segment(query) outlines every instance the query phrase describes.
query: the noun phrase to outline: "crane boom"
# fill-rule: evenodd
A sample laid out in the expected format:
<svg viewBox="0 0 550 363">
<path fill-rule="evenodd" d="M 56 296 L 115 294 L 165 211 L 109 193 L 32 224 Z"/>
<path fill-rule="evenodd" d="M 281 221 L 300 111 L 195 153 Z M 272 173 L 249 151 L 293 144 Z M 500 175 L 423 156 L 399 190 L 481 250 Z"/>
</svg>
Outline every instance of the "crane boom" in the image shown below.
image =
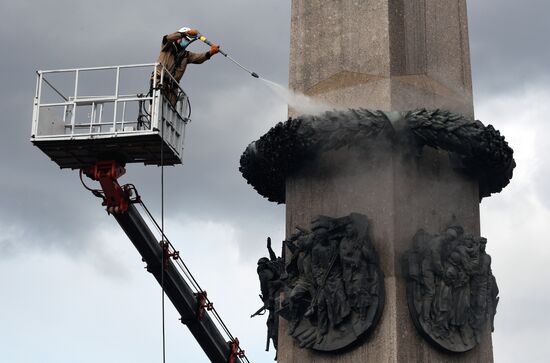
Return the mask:
<svg viewBox="0 0 550 363">
<path fill-rule="evenodd" d="M 164 274 L 164 287 L 166 294 L 181 316 L 182 321 L 189 329 L 212 363 L 227 363 L 231 350 L 230 343 L 227 343 L 207 313 L 201 321 L 196 317 L 199 309 L 197 297 L 171 261 L 168 261 Z M 159 284 L 161 283 L 161 271 L 163 264 L 163 252 L 162 248 L 140 214 L 134 206 L 130 205 L 126 213 L 112 214 L 147 264 L 147 270 L 152 273 Z"/>
<path fill-rule="evenodd" d="M 108 213 L 114 216 L 147 264 L 147 270 L 151 272 L 181 316 L 182 323 L 187 326 L 212 363 L 249 363 L 244 351 L 239 345 L 238 339 L 231 334 L 213 305 L 172 246 L 159 226 L 141 200 L 132 184 L 120 185 L 116 179 L 124 175 L 126 163 L 154 164 L 160 166 L 181 164 L 186 125 L 190 120 L 190 104 L 187 96 L 167 69 L 160 63 L 38 71 L 33 110 L 31 141 L 62 168 L 80 169 L 80 178 L 85 188 L 101 199 Z M 160 71 L 161 75 L 153 81 L 148 94 L 129 92 L 134 84 L 135 76 L 141 73 L 144 79 L 149 79 L 151 73 Z M 140 203 L 161 234 L 160 243 L 133 203 Z M 166 84 L 175 84 L 178 95 L 175 103 L 165 96 Z M 83 174 L 101 185 L 101 190 L 89 188 L 82 179 Z M 90 89 L 88 82 L 81 82 L 83 73 L 87 75 L 85 79 L 98 79 Z M 164 294 L 163 299 L 163 360 L 165 356 L 164 311 Z M 107 73 L 113 77 L 105 83 Z M 114 83 L 114 90 L 105 94 L 105 90 L 111 89 Z M 137 110 L 137 120 L 132 117 Z"/>
<path fill-rule="evenodd" d="M 170 258 L 166 241 L 159 242 L 133 203 L 142 201 L 138 195 L 134 201 L 130 200 L 130 196 L 133 192 L 138 193 L 132 185 L 120 186 L 117 181 L 118 177 L 124 174 L 125 170 L 117 161 L 98 161 L 94 166 L 81 170 L 87 176 L 100 182 L 103 191 L 92 190 L 93 194 L 103 198 L 103 204 L 114 217 L 135 247 L 147 265 L 147 269 L 163 287 L 166 294 L 180 315 L 182 323 L 186 325 L 212 363 L 243 363 L 244 352 L 239 346 L 238 339 L 231 337 L 232 341 L 226 341 L 218 328 L 205 309 L 209 305 L 204 305 L 207 294 L 203 291 L 195 293 L 178 270 Z"/>
</svg>

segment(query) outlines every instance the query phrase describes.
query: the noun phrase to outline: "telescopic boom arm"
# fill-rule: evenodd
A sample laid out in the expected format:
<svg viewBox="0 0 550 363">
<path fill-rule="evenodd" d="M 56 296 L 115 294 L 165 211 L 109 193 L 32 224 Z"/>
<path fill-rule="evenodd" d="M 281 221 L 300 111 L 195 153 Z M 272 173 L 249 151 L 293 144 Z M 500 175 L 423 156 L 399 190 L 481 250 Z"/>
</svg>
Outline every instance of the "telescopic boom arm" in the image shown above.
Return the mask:
<svg viewBox="0 0 550 363">
<path fill-rule="evenodd" d="M 175 251 L 171 253 L 168 247 L 168 242 L 163 240 L 159 242 L 134 205 L 142 202 L 133 185 L 120 186 L 116 179 L 125 173 L 124 167 L 115 161 L 100 161 L 93 166 L 81 171 L 92 179 L 100 182 L 103 190 L 94 190 L 87 187 L 94 195 L 103 198 L 103 203 L 110 215 L 112 214 L 142 257 L 147 266 L 147 271 L 153 274 L 158 283 L 164 286 L 164 291 L 180 315 L 182 323 L 186 325 L 212 363 L 243 363 L 248 361 L 239 345 L 238 339 L 231 337 L 232 341 L 226 341 L 218 328 L 214 323 L 207 311 L 212 309 L 212 304 L 207 300 L 205 291 L 194 292 L 178 270 L 173 261 L 179 259 L 179 253 Z"/>
</svg>

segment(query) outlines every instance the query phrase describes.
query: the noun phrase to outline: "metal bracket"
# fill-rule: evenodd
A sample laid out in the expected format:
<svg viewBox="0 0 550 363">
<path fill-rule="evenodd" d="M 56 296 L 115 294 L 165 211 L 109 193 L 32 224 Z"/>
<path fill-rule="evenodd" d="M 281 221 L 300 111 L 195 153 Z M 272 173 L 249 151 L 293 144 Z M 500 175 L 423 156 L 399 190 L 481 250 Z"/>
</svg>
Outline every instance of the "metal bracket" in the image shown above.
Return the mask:
<svg viewBox="0 0 550 363">
<path fill-rule="evenodd" d="M 170 258 L 172 258 L 176 260 L 180 258 L 180 252 L 175 250 L 171 253 L 169 248 L 170 246 L 168 242 L 163 240 L 160 243 L 163 250 L 163 265 L 164 269 L 167 269 Z"/>
<path fill-rule="evenodd" d="M 240 345 L 238 338 L 235 337 L 233 341 L 230 342 L 230 354 L 228 359 L 228 363 L 235 363 L 237 362 L 237 358 L 243 358 L 245 355 L 245 351 L 240 348 L 239 343 Z"/>
<path fill-rule="evenodd" d="M 207 291 L 203 291 L 195 294 L 197 298 L 197 317 L 199 321 L 203 321 L 206 311 L 210 311 L 213 310 L 213 303 L 208 301 L 207 296 Z"/>
</svg>

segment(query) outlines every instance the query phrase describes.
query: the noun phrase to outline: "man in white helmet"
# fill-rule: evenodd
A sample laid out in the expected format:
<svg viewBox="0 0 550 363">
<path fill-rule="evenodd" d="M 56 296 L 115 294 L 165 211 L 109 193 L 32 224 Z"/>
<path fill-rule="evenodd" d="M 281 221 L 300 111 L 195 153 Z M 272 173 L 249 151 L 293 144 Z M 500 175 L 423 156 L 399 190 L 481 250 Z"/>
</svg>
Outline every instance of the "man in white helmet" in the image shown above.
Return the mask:
<svg viewBox="0 0 550 363">
<path fill-rule="evenodd" d="M 219 52 L 219 46 L 215 44 L 211 46 L 210 50 L 204 53 L 194 53 L 186 50 L 187 46 L 197 39 L 198 31 L 195 29 L 184 27 L 175 32 L 164 36 L 162 40 L 161 50 L 157 62 L 163 65 L 170 73 L 178 83 L 181 79 L 185 71 L 188 64 L 200 64 L 211 58 L 215 54 Z M 164 86 L 164 90 L 171 104 L 175 105 L 179 93 L 178 84 L 174 84 L 170 77 L 165 76 Z M 157 67 L 155 73 L 151 79 L 151 85 L 153 85 L 154 77 L 159 81 L 161 76 L 161 67 Z"/>
</svg>

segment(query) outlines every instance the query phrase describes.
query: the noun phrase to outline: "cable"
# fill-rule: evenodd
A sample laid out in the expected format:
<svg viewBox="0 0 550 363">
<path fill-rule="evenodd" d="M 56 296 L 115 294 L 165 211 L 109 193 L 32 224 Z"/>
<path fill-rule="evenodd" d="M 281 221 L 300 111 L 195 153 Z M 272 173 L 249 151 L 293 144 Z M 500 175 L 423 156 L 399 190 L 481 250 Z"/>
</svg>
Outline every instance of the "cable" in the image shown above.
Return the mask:
<svg viewBox="0 0 550 363">
<path fill-rule="evenodd" d="M 164 281 L 164 277 L 165 261 L 167 257 L 165 254 L 167 248 L 165 248 L 164 233 L 164 111 L 163 113 L 164 108 L 161 104 L 161 148 L 160 152 L 161 174 L 161 233 L 162 253 L 161 276 L 161 288 L 162 322 L 162 362 L 165 363 L 166 359 L 166 348 L 165 325 L 165 304 Z"/>
<path fill-rule="evenodd" d="M 189 120 L 191 117 L 191 105 L 189 97 L 188 97 L 186 93 L 185 95 L 187 100 L 188 108 L 188 112 L 187 119 Z"/>
<path fill-rule="evenodd" d="M 175 259 L 175 265 L 187 279 L 195 293 L 202 292 L 204 291 L 185 263 L 181 258 Z M 140 200 L 139 204 L 141 205 L 149 219 L 156 228 L 159 233 L 161 233 L 162 238 L 171 249 L 170 253 L 177 251 L 169 239 L 163 232 L 162 227 L 155 219 L 143 201 Z M 215 308 L 214 306 L 211 311 L 214 319 L 218 324 L 221 329 L 232 342 L 235 338 Z M 251 363 L 245 355 L 239 359 L 246 363 Z M 205 301 L 210 304 L 214 304 L 206 295 Z M 243 350 L 239 347 L 240 351 Z"/>
<path fill-rule="evenodd" d="M 101 193 L 102 193 L 102 191 L 98 189 L 94 189 L 87 186 L 83 179 L 82 174 L 83 176 L 83 171 L 84 170 L 80 169 L 79 174 L 80 180 L 85 189 L 86 189 L 91 192 L 95 195 L 96 192 Z"/>
<path fill-rule="evenodd" d="M 139 203 L 144 209 L 149 218 L 153 223 L 161 235 L 162 251 L 161 278 L 161 285 L 162 295 L 161 299 L 162 309 L 162 362 L 166 363 L 166 346 L 165 323 L 165 307 L 164 272 L 166 259 L 170 258 L 170 254 L 176 251 L 174 247 L 164 233 L 164 111 L 164 107 L 161 108 L 161 142 L 160 159 L 161 175 L 160 179 L 161 187 L 161 222 L 159 227 L 159 225 L 141 199 L 139 198 Z M 195 293 L 204 292 L 187 266 L 180 257 L 175 260 L 177 266 L 195 289 Z M 212 314 L 231 342 L 235 342 L 236 338 L 231 333 L 219 314 L 213 306 L 212 301 L 206 296 L 205 301 L 212 306 Z M 242 355 L 240 358 L 245 362 L 250 362 L 239 345 L 239 351 Z"/>
<path fill-rule="evenodd" d="M 161 234 L 161 238 L 165 240 L 171 248 L 175 251 L 175 249 L 173 245 L 170 241 L 167 236 L 162 234 L 161 228 L 157 221 L 154 218 L 149 210 L 141 200 L 140 204 L 144 209 L 149 218 L 157 229 Z M 180 259 L 177 260 L 184 266 L 180 268 L 185 275 L 189 277 L 189 280 L 195 289 L 194 292 L 198 292 L 203 291 L 199 284 L 191 273 L 186 264 Z"/>
</svg>

